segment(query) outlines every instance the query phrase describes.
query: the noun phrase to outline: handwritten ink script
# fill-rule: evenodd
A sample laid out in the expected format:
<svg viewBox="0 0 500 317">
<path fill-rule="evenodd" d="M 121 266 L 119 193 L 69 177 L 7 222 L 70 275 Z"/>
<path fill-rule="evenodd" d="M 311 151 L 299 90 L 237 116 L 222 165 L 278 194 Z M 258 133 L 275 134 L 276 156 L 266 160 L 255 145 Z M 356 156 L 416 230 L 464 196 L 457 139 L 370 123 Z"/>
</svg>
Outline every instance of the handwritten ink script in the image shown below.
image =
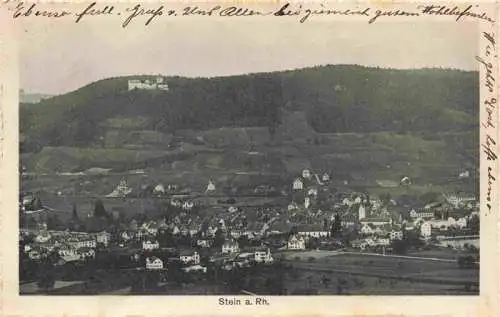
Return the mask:
<svg viewBox="0 0 500 317">
<path fill-rule="evenodd" d="M 263 16 L 275 18 L 296 18 L 299 23 L 304 23 L 316 17 L 327 16 L 354 17 L 364 18 L 370 24 L 383 19 L 402 17 L 440 16 L 451 16 L 456 22 L 467 19 L 472 19 L 494 23 L 493 19 L 477 5 L 464 5 L 460 6 L 446 5 L 419 5 L 411 10 L 405 10 L 395 7 L 391 9 L 376 9 L 369 6 L 346 9 L 340 9 L 321 4 L 297 4 L 285 3 L 267 11 L 263 11 L 244 6 L 205 5 L 205 7 L 195 6 L 187 6 L 183 8 L 169 8 L 162 4 L 137 4 L 124 9 L 116 5 L 93 2 L 89 4 L 82 4 L 81 7 L 75 9 L 75 4 L 71 8 L 56 9 L 48 4 L 18 2 L 16 1 L 4 0 L 3 4 L 11 11 L 13 19 L 32 18 L 48 18 L 57 19 L 72 18 L 76 24 L 93 17 L 118 16 L 122 19 L 122 28 L 141 18 L 146 26 L 157 20 L 168 17 L 172 18 L 192 16 L 207 17 L 236 17 Z"/>
<path fill-rule="evenodd" d="M 482 107 L 481 111 L 485 113 L 483 121 L 481 123 L 485 135 L 484 140 L 481 145 L 482 150 L 486 159 L 485 164 L 487 167 L 487 184 L 485 197 L 486 205 L 486 216 L 491 213 L 493 206 L 493 196 L 495 192 L 496 182 L 496 165 L 497 159 L 496 148 L 496 126 L 497 122 L 495 120 L 497 111 L 496 82 L 496 74 L 494 70 L 494 63 L 498 57 L 495 45 L 495 37 L 493 33 L 484 32 L 482 35 L 485 45 L 482 49 L 482 56 L 477 56 L 476 59 L 482 68 L 482 73 L 481 84 L 486 89 L 481 103 Z"/>
</svg>

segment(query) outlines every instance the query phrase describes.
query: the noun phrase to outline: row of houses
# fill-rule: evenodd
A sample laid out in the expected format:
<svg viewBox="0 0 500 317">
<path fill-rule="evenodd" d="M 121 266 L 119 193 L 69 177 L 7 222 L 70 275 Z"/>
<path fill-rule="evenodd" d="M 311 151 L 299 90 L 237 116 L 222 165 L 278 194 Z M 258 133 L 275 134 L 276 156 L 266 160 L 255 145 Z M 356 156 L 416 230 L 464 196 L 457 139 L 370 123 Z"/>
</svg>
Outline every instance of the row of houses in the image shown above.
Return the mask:
<svg viewBox="0 0 500 317">
<path fill-rule="evenodd" d="M 436 232 L 441 232 L 450 230 L 452 228 L 460 229 L 461 230 L 467 227 L 467 218 L 461 218 L 457 220 L 451 217 L 446 220 L 441 220 L 435 219 L 427 220 L 420 224 L 420 232 L 422 237 L 427 238 L 431 237 L 432 234 Z"/>
<path fill-rule="evenodd" d="M 272 263 L 274 259 L 269 248 L 260 247 L 252 252 L 245 252 L 236 254 L 232 257 L 225 260 L 224 264 L 229 264 L 231 268 L 238 266 L 241 267 L 245 266 L 252 262 L 268 264 Z M 206 272 L 206 267 L 200 265 L 200 256 L 197 251 L 188 250 L 181 252 L 179 258 L 180 262 L 188 266 L 183 268 L 184 272 L 199 271 Z M 163 260 L 155 256 L 146 257 L 146 269 L 151 270 L 161 270 L 165 268 Z"/>
<path fill-rule="evenodd" d="M 314 188 L 314 186 L 323 185 L 327 184 L 330 180 L 329 174 L 325 172 L 321 177 L 309 169 L 303 169 L 301 175 L 301 176 L 295 178 L 292 184 L 292 190 L 302 190 L 308 188 Z"/>
<path fill-rule="evenodd" d="M 52 231 L 42 230 L 35 235 L 32 242 L 24 243 L 24 250 L 30 258 L 38 260 L 46 253 L 56 251 L 63 260 L 70 261 L 81 259 L 92 258 L 95 256 L 95 250 L 98 245 L 108 246 L 111 235 L 105 231 L 97 233 L 76 232 L 64 231 Z M 22 242 L 27 233 L 21 232 L 20 239 Z"/>
</svg>

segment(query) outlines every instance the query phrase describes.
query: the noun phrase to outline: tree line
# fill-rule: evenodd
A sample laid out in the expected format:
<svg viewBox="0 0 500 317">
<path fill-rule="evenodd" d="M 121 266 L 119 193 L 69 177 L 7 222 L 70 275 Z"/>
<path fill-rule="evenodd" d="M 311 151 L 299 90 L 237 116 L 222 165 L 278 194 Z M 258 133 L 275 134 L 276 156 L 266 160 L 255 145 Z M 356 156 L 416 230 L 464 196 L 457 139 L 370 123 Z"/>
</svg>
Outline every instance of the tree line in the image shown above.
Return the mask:
<svg viewBox="0 0 500 317">
<path fill-rule="evenodd" d="M 198 78 L 190 79 L 178 77 L 168 78 L 170 91 L 127 91 L 127 80 L 133 77 L 112 78 L 93 83 L 74 92 L 44 100 L 35 106 L 29 104 L 21 105 L 20 116 L 20 127 L 24 140 L 21 145 L 23 151 L 32 151 L 47 145 L 89 146 L 96 145 L 106 130 L 102 124 L 104 120 L 117 116 L 142 116 L 149 119 L 144 129 L 168 132 L 184 129 L 207 129 L 231 126 L 265 126 L 273 136 L 283 120 L 283 112 L 288 111 L 304 111 L 311 127 L 318 132 L 426 131 L 431 132 L 457 130 L 468 130 L 477 127 L 478 77 L 476 73 L 453 70 L 395 70 L 368 68 L 357 66 L 325 66 L 292 71 L 213 78 Z"/>
</svg>

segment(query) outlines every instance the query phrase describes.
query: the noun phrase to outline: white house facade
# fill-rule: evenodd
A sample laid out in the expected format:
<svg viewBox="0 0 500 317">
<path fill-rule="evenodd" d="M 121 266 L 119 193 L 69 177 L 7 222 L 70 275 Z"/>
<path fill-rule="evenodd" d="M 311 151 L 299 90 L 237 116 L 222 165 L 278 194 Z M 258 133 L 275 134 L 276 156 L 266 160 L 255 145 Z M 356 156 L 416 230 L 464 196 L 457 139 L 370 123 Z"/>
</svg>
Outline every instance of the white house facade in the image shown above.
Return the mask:
<svg viewBox="0 0 500 317">
<path fill-rule="evenodd" d="M 169 86 L 164 82 L 164 78 L 162 76 L 158 76 L 155 80 L 148 79 L 144 80 L 136 79 L 132 79 L 128 81 L 128 89 L 129 91 L 137 89 L 140 90 L 169 90 Z"/>
<path fill-rule="evenodd" d="M 195 264 L 195 265 L 200 263 L 200 258 L 199 254 L 195 251 L 194 252 L 189 251 L 181 253 L 180 258 L 179 258 L 181 262 L 186 263 L 191 263 Z"/>
<path fill-rule="evenodd" d="M 304 187 L 304 183 L 301 178 L 296 178 L 294 181 L 292 186 L 294 190 L 302 190 Z"/>
<path fill-rule="evenodd" d="M 143 250 L 154 250 L 159 248 L 159 244 L 158 241 L 155 241 L 153 242 L 149 240 L 142 242 L 142 246 Z"/>
<path fill-rule="evenodd" d="M 305 241 L 303 237 L 302 236 L 298 237 L 294 235 L 292 236 L 291 236 L 287 243 L 287 248 L 291 250 L 304 250 L 305 248 Z"/>
<path fill-rule="evenodd" d="M 390 239 L 391 240 L 401 240 L 403 239 L 403 235 L 402 231 L 392 231 L 389 233 Z"/>
<path fill-rule="evenodd" d="M 431 224 L 427 222 L 424 222 L 420 227 L 420 233 L 422 237 L 427 238 L 431 236 L 432 230 Z"/>
<path fill-rule="evenodd" d="M 163 269 L 164 265 L 162 260 L 156 257 L 149 257 L 147 258 L 146 259 L 146 269 L 151 270 L 159 270 Z"/>
<path fill-rule="evenodd" d="M 263 249 L 255 251 L 254 256 L 254 260 L 258 263 L 269 263 L 273 262 L 273 258 L 272 256 L 269 248 L 265 249 Z"/>
<path fill-rule="evenodd" d="M 225 242 L 222 246 L 222 253 L 225 254 L 230 254 L 239 252 L 239 246 L 237 242 L 231 239 L 230 240 Z"/>
</svg>

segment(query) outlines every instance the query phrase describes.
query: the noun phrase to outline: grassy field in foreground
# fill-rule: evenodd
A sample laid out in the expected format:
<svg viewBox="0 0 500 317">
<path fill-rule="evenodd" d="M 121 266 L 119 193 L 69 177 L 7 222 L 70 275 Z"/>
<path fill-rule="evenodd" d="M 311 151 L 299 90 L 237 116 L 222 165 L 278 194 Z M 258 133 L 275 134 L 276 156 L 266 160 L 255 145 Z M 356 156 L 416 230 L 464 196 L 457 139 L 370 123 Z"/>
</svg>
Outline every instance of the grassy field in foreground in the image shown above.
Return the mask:
<svg viewBox="0 0 500 317">
<path fill-rule="evenodd" d="M 450 285 L 455 284 L 459 285 L 468 283 L 475 284 L 479 284 L 479 270 L 475 269 L 460 269 L 454 261 L 446 262 L 426 260 L 389 257 L 364 255 L 342 254 L 328 256 L 318 257 L 313 260 L 309 259 L 310 255 L 306 254 L 298 260 L 292 257 L 289 261 L 296 269 L 338 273 L 342 273 L 363 276 L 386 278 L 397 280 L 404 280 L 422 283 L 448 284 Z"/>
</svg>

